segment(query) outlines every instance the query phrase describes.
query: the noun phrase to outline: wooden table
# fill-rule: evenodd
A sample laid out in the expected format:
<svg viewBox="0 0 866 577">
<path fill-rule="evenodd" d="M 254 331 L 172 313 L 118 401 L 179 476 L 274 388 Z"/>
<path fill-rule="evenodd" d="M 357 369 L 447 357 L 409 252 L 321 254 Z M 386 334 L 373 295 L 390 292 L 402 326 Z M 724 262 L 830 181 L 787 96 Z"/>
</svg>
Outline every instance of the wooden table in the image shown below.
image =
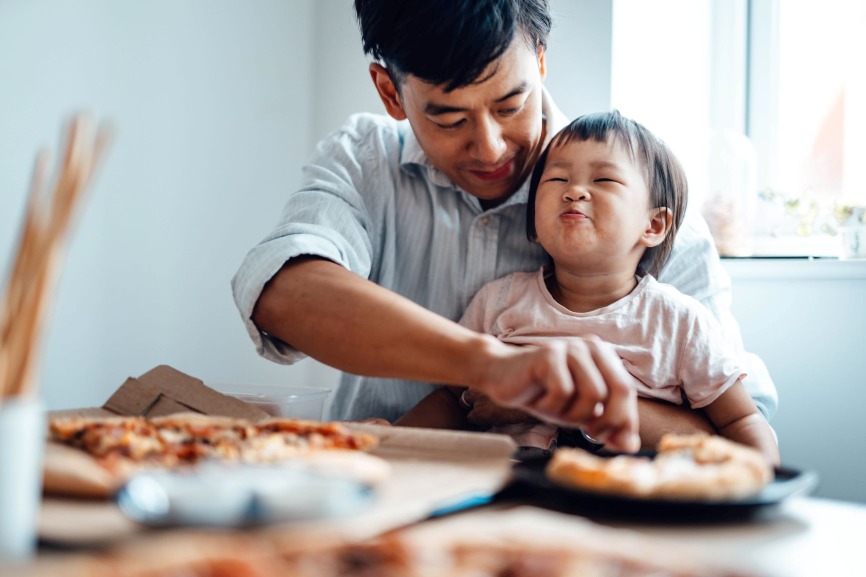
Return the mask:
<svg viewBox="0 0 866 577">
<path fill-rule="evenodd" d="M 747 570 L 751 574 L 773 577 L 810 577 L 837 576 L 866 577 L 866 505 L 848 502 L 796 496 L 777 505 L 766 507 L 746 519 L 695 523 L 623 520 L 592 518 L 597 523 L 638 536 L 647 536 L 719 565 Z M 508 457 L 514 448 L 510 443 L 482 435 L 452 432 L 401 431 L 397 428 L 385 428 L 377 433 L 383 438 L 382 448 L 396 469 L 387 494 L 394 497 L 381 502 L 393 514 L 380 525 L 396 527 L 410 519 L 419 519 L 434 508 L 437 502 L 469 488 L 491 490 L 502 486 L 510 471 Z M 40 556 L 62 556 L 86 549 L 85 543 L 98 541 L 107 530 L 116 535 L 126 535 L 131 525 L 109 501 L 100 506 L 89 506 L 84 503 L 67 505 L 55 517 L 63 528 L 72 524 L 82 544 L 65 543 L 71 550 L 42 550 Z M 443 522 L 472 523 L 482 531 L 498 522 L 489 514 L 517 509 L 539 513 L 527 516 L 539 527 L 548 524 L 563 528 L 563 533 L 586 531 L 587 519 L 573 515 L 557 514 L 515 501 L 504 501 L 438 520 L 420 522 L 422 526 Z M 462 459 L 454 447 L 473 453 L 472 460 Z M 490 461 L 487 465 L 477 457 L 485 453 Z"/>
<path fill-rule="evenodd" d="M 621 522 L 605 523 L 615 527 L 624 528 L 680 543 L 685 548 L 712 559 L 773 577 L 796 577 L 841 576 L 866 577 L 866 505 L 840 501 L 805 497 L 795 497 L 747 521 L 717 525 L 650 525 Z"/>
<path fill-rule="evenodd" d="M 591 519 L 600 525 L 646 537 L 717 565 L 747 571 L 749 575 L 773 577 L 866 577 L 866 506 L 854 503 L 806 497 L 795 497 L 777 506 L 769 508 L 748 519 L 732 522 L 677 523 L 673 524 Z M 537 526 L 559 524 L 565 530 L 586 531 L 586 518 L 564 514 L 516 503 L 496 503 L 432 521 L 425 521 L 419 525 L 447 522 L 456 527 L 467 524 L 482 528 L 498 524 L 493 515 L 499 512 L 526 511 L 539 513 L 534 520 Z M 98 524 L 114 524 L 120 528 L 125 522 L 118 514 L 104 509 L 94 509 L 92 519 L 77 518 L 83 529 Z M 69 553 L 46 549 L 40 554 L 53 556 Z M 526 530 L 532 531 L 530 523 Z"/>
<path fill-rule="evenodd" d="M 749 518 L 738 521 L 693 523 L 677 523 L 593 520 L 600 528 L 587 530 L 585 518 L 513 503 L 498 503 L 425 524 L 448 523 L 449 531 L 456 532 L 471 526 L 473 531 L 479 532 L 499 524 L 520 522 L 526 534 L 531 535 L 546 531 L 556 538 L 563 537 L 575 545 L 590 539 L 597 541 L 618 541 L 618 546 L 656 550 L 673 550 L 679 555 L 701 559 L 710 565 L 741 571 L 748 576 L 775 577 L 866 577 L 866 506 L 854 503 L 806 497 L 793 497 L 778 506 L 769 507 Z M 510 518 L 504 514 L 500 522 L 495 516 L 496 512 L 518 514 Z M 617 530 L 617 535 L 605 534 L 608 529 Z"/>
</svg>

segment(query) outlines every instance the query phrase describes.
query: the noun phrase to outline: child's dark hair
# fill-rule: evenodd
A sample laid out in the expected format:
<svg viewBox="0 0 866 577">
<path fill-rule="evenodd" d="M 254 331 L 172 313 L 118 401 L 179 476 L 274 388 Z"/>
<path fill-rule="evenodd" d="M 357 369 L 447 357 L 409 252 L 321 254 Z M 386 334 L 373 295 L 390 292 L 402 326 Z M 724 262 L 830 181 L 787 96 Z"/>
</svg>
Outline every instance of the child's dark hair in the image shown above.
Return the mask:
<svg viewBox="0 0 866 577">
<path fill-rule="evenodd" d="M 531 177 L 529 193 L 526 227 L 529 240 L 534 241 L 537 237 L 535 226 L 535 203 L 536 193 L 550 150 L 574 141 L 594 140 L 599 142 L 618 141 L 629 151 L 631 158 L 641 165 L 649 191 L 652 208 L 666 207 L 672 212 L 672 224 L 664 240 L 658 245 L 646 249 L 638 265 L 638 273 L 657 276 L 669 258 L 676 234 L 683 220 L 688 196 L 687 180 L 683 168 L 667 145 L 642 125 L 621 115 L 616 109 L 612 111 L 585 115 L 576 119 L 554 136 L 537 161 Z"/>
<path fill-rule="evenodd" d="M 446 92 L 475 83 L 490 63 L 500 57 L 508 48 L 519 30 L 533 50 L 545 48 L 552 24 L 547 0 L 355 0 L 354 7 L 361 31 L 364 52 L 384 64 L 399 90 L 405 75 L 410 74 L 434 85 L 443 85 Z"/>
</svg>

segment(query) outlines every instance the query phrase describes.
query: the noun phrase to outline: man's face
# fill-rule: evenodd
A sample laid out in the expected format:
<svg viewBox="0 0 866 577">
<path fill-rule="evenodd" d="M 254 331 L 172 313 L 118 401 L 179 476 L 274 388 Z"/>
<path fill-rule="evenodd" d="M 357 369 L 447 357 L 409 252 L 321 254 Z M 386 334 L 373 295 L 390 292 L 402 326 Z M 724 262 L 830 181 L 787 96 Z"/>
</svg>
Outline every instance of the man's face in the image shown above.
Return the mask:
<svg viewBox="0 0 866 577">
<path fill-rule="evenodd" d="M 426 83 L 411 75 L 406 76 L 396 97 L 397 115 L 389 106 L 389 112 L 399 119 L 401 111 L 408 120 L 420 145 L 432 163 L 458 186 L 490 205 L 496 205 L 506 200 L 519 186 L 530 172 L 542 139 L 542 83 L 544 75 L 544 54 L 530 48 L 522 36 L 517 36 L 507 51 L 489 66 L 480 77 L 480 82 L 447 92 L 439 86 Z"/>
</svg>

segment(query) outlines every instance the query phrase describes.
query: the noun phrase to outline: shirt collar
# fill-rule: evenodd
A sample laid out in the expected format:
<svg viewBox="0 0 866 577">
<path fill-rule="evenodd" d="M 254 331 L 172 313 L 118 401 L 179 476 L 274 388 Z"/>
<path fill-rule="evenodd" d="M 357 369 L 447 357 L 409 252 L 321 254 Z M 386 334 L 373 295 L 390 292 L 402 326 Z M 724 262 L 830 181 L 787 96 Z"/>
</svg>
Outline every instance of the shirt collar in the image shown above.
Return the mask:
<svg viewBox="0 0 866 577">
<path fill-rule="evenodd" d="M 400 160 L 401 167 L 407 167 L 411 165 L 415 165 L 419 166 L 426 171 L 427 179 L 438 186 L 456 188 L 451 181 L 446 175 L 435 167 L 425 154 L 407 120 L 402 120 L 400 123 L 404 133 L 404 140 Z"/>
<path fill-rule="evenodd" d="M 556 105 L 546 87 L 542 85 L 542 113 L 545 119 L 545 146 L 554 135 L 568 124 L 568 119 Z"/>
</svg>

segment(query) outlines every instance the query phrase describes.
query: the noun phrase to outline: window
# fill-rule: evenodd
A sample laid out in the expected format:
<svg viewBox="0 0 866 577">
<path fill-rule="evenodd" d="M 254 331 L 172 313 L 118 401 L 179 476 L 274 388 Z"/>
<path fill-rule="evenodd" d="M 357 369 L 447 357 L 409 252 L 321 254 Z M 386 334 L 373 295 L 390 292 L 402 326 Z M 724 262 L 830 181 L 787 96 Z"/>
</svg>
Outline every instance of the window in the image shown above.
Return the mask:
<svg viewBox="0 0 866 577">
<path fill-rule="evenodd" d="M 856 0 L 827 0 L 818 4 L 802 0 L 659 0 L 615 0 L 613 15 L 612 106 L 641 121 L 670 144 L 685 166 L 689 176 L 692 208 L 699 207 L 708 221 L 721 254 L 729 256 L 763 255 L 844 256 L 843 241 L 848 244 L 848 255 L 866 256 L 866 68 L 861 60 L 866 51 L 866 4 Z"/>
</svg>

